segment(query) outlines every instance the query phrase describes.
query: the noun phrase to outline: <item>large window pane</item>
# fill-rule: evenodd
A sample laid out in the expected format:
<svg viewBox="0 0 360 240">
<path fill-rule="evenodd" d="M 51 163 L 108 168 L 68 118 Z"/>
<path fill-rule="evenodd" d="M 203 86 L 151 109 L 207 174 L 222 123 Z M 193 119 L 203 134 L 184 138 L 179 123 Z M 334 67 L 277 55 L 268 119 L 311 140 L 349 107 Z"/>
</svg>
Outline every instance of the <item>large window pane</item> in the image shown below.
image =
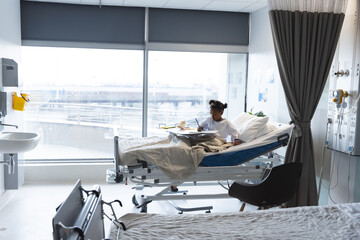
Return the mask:
<svg viewBox="0 0 360 240">
<path fill-rule="evenodd" d="M 25 155 L 26 159 L 44 159 L 109 158 L 113 156 L 113 135 L 117 134 L 124 138 L 128 137 L 141 136 L 142 114 L 143 51 L 91 49 L 32 47 L 31 47 L 22 47 L 21 79 L 23 83 L 23 89 L 30 93 L 31 101 L 25 112 L 25 122 L 27 131 L 33 131 L 41 134 L 42 140 L 38 147 Z"/>
<path fill-rule="evenodd" d="M 149 60 L 148 119 L 148 135 L 156 135 L 167 134 L 164 130 L 159 129 L 159 126 L 166 125 L 175 125 L 181 121 L 186 121 L 188 126 L 194 128 L 198 127 L 194 118 L 198 118 L 200 122 L 209 116 L 209 108 L 208 104 L 209 100 L 214 99 L 229 103 L 229 107 L 224 113 L 223 117 L 231 119 L 244 110 L 244 106 L 246 79 L 246 54 L 206 53 L 182 52 L 156 51 L 149 51 Z"/>
</svg>

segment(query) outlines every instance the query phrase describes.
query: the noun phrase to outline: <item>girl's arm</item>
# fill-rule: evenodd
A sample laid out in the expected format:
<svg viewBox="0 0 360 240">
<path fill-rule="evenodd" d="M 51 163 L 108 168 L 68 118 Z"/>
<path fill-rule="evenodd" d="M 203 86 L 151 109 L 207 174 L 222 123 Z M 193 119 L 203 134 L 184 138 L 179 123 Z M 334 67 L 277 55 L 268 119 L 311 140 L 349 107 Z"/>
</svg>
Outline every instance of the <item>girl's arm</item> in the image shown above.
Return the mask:
<svg viewBox="0 0 360 240">
<path fill-rule="evenodd" d="M 207 128 L 208 128 L 209 124 L 208 125 L 209 118 L 207 118 L 204 122 L 203 121 L 197 129 L 197 131 L 201 132 L 203 130 Z"/>
<path fill-rule="evenodd" d="M 231 137 L 231 139 L 234 145 L 238 145 L 242 142 L 239 139 L 239 134 L 237 130 L 233 124 L 229 121 L 227 122 L 229 123 L 228 126 L 229 134 Z"/>
</svg>

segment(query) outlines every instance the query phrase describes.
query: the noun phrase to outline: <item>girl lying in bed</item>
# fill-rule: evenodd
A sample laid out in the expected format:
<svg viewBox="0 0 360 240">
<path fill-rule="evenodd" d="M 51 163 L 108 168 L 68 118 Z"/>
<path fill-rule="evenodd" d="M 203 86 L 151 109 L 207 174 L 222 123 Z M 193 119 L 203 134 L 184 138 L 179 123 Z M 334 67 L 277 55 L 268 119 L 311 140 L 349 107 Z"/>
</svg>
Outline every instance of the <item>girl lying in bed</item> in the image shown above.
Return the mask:
<svg viewBox="0 0 360 240">
<path fill-rule="evenodd" d="M 209 103 L 210 107 L 210 111 L 211 117 L 207 118 L 204 122 L 201 123 L 197 130 L 200 132 L 203 130 L 217 130 L 218 132 L 218 136 L 227 139 L 229 135 L 230 137 L 232 142 L 236 145 L 240 144 L 240 141 L 238 139 L 238 132 L 232 123 L 228 120 L 223 118 L 222 115 L 224 111 L 227 107 L 227 103 L 223 104 L 222 102 L 214 100 L 210 100 Z"/>
</svg>

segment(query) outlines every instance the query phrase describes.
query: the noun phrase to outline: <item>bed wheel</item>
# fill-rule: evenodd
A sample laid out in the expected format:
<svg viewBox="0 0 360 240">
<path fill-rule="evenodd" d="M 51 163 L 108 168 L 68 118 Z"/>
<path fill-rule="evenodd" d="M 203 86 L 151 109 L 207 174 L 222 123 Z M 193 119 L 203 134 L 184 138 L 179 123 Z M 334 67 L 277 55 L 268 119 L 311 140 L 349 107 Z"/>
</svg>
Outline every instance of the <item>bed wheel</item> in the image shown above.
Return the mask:
<svg viewBox="0 0 360 240">
<path fill-rule="evenodd" d="M 139 203 L 137 202 L 135 194 L 134 194 L 132 198 L 132 202 L 136 207 L 139 206 Z"/>
<path fill-rule="evenodd" d="M 178 212 L 178 214 L 183 214 L 183 211 L 179 211 L 181 212 Z"/>
<path fill-rule="evenodd" d="M 178 188 L 175 186 L 171 186 L 171 191 L 174 192 L 178 192 Z"/>
<path fill-rule="evenodd" d="M 211 213 L 210 209 L 205 212 L 206 213 Z"/>
<path fill-rule="evenodd" d="M 185 193 L 184 191 L 183 195 L 187 195 L 186 191 Z"/>
</svg>

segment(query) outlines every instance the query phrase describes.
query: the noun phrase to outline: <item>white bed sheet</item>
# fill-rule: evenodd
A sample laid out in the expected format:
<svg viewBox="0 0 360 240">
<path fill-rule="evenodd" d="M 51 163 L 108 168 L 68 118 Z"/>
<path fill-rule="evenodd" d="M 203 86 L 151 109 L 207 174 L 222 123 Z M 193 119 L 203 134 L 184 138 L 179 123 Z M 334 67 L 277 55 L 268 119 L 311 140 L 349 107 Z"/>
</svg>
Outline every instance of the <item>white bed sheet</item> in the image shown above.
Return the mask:
<svg viewBox="0 0 360 240">
<path fill-rule="evenodd" d="M 299 239 L 324 239 L 328 240 L 333 239 L 360 239 L 360 203 L 353 203 L 351 204 L 344 204 L 310 207 L 302 207 L 283 209 L 263 210 L 248 212 L 221 214 L 197 214 L 171 215 L 149 214 L 137 214 L 135 213 L 127 214 L 120 218 L 127 228 L 126 231 L 120 231 L 119 239 L 290 239 L 294 240 Z M 110 239 L 116 239 L 117 233 L 117 228 L 112 226 Z"/>
</svg>

